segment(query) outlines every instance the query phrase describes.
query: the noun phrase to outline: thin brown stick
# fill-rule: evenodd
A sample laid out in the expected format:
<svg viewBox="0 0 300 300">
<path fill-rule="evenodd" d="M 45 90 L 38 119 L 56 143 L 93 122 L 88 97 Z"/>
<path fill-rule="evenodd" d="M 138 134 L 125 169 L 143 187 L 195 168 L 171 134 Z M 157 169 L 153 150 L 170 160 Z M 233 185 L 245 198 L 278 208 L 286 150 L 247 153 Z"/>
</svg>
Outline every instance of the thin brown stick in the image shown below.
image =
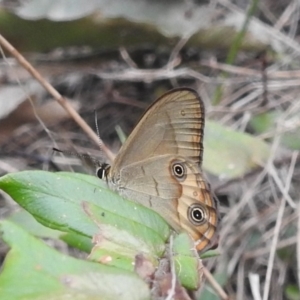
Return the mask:
<svg viewBox="0 0 300 300">
<path fill-rule="evenodd" d="M 120 54 L 123 59 L 128 65 L 129 66 L 134 69 L 137 69 L 138 67 L 136 63 L 134 61 L 130 56 L 126 48 L 122 46 L 119 49 Z"/>
<path fill-rule="evenodd" d="M 14 56 L 21 66 L 29 72 L 53 97 L 67 112 L 70 116 L 83 130 L 98 146 L 99 144 L 99 138 L 96 133 L 92 130 L 65 98 L 49 83 L 43 77 L 22 55 L 0 34 L 0 44 L 13 56 Z M 102 149 L 110 160 L 114 160 L 114 155 L 105 145 L 101 139 L 100 144 Z"/>
<path fill-rule="evenodd" d="M 206 269 L 203 265 L 202 271 L 203 269 L 203 273 L 212 287 L 214 289 L 221 299 L 225 300 L 229 300 L 229 297 L 219 284 L 214 278 L 207 268 Z"/>
<path fill-rule="evenodd" d="M 221 63 L 213 59 L 207 60 L 204 59 L 200 61 L 201 65 L 204 66 L 217 70 L 224 71 L 235 75 L 239 75 L 243 76 L 248 77 L 247 80 L 249 82 L 254 79 L 259 79 L 261 76 L 261 71 L 249 68 L 237 66 L 230 65 L 223 63 Z M 300 70 L 291 70 L 285 71 L 279 70 L 281 71 L 274 70 L 270 69 L 272 70 L 266 70 L 266 75 L 267 75 L 269 79 L 295 79 L 300 77 Z"/>
</svg>

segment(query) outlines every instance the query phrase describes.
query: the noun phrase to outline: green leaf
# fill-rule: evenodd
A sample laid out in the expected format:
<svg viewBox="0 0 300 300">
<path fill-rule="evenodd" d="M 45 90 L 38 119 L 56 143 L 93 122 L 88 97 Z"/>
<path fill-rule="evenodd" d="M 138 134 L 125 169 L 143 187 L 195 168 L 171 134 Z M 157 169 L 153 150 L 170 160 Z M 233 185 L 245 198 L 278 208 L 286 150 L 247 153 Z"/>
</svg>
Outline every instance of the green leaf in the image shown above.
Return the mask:
<svg viewBox="0 0 300 300">
<path fill-rule="evenodd" d="M 144 246 L 135 248 L 137 252 L 143 250 L 148 254 L 157 257 L 161 256 L 165 248 L 165 243 L 169 235 L 169 227 L 162 217 L 150 209 L 138 204 L 124 199 L 107 188 L 98 178 L 81 174 L 67 173 L 53 173 L 41 171 L 27 171 L 6 175 L 0 179 L 0 188 L 6 192 L 17 202 L 36 218 L 40 222 L 46 226 L 62 231 L 76 233 L 91 238 L 100 232 L 103 237 L 113 242 L 120 240 L 124 249 L 128 247 L 132 250 L 135 245 Z M 127 240 L 121 239 L 126 231 Z"/>
<path fill-rule="evenodd" d="M 207 121 L 205 129 L 204 142 L 204 150 L 203 168 L 209 172 L 223 179 L 230 179 L 240 177 L 257 167 L 263 165 L 267 160 L 270 154 L 270 146 L 260 139 L 245 133 L 235 131 L 212 121 Z"/>
<path fill-rule="evenodd" d="M 300 299 L 300 292 L 298 286 L 296 285 L 289 284 L 285 289 L 284 293 L 286 297 L 286 299 L 291 300 L 296 300 Z"/>
<path fill-rule="evenodd" d="M 251 118 L 250 123 L 251 127 L 255 130 L 255 132 L 260 134 L 263 133 L 264 133 L 270 130 L 274 127 L 276 118 L 278 117 L 278 113 L 273 111 L 274 112 L 268 112 L 257 115 Z"/>
<path fill-rule="evenodd" d="M 3 268 L 0 274 L 0 300 L 32 300 L 36 299 L 41 300 L 45 299 L 50 300 L 76 299 L 85 300 L 112 300 L 117 299 L 130 300 L 134 299 L 139 300 L 150 298 L 149 290 L 147 286 L 136 274 L 111 267 L 66 256 L 49 247 L 12 222 L 6 221 L 2 221 L 0 224 L 4 240 L 11 248 L 6 257 Z"/>
<path fill-rule="evenodd" d="M 199 288 L 202 280 L 202 275 L 203 275 L 201 270 L 202 264 L 197 252 L 195 249 L 194 241 L 192 241 L 190 237 L 185 233 L 181 233 L 174 240 L 173 248 L 176 273 L 181 284 L 188 289 L 195 290 Z"/>
<path fill-rule="evenodd" d="M 169 228 L 162 218 L 153 211 L 121 198 L 105 188 L 97 178 L 80 174 L 68 173 L 53 173 L 38 171 L 27 171 L 4 176 L 0 180 L 0 187 L 9 194 L 21 205 L 45 225 L 68 232 L 62 239 L 73 245 L 86 251 L 91 249 L 90 240 L 93 236 L 95 244 L 88 259 L 104 264 L 133 271 L 136 255 L 142 253 L 145 260 L 152 265 L 153 271 L 158 264 L 158 259 L 163 253 L 169 233 Z M 177 274 L 182 285 L 189 289 L 197 289 L 200 284 L 202 275 L 199 271 L 200 260 L 196 251 L 191 251 L 194 247 L 194 243 L 187 234 L 180 234 L 174 241 L 174 257 Z M 42 237 L 46 234 L 40 234 L 39 229 L 31 230 L 34 234 L 38 232 Z M 32 219 L 28 224 L 34 223 Z M 26 224 L 25 228 L 31 227 Z"/>
<path fill-rule="evenodd" d="M 104 264 L 114 266 L 119 268 L 133 271 L 135 266 L 135 259 L 139 248 L 134 249 L 129 247 L 123 248 L 125 247 L 115 242 L 112 242 L 106 239 L 101 238 L 101 242 L 95 246 L 92 250 L 91 254 L 89 255 L 89 259 L 95 261 L 100 262 Z M 146 258 L 151 262 L 153 266 L 157 266 L 159 261 L 149 255 Z"/>
<path fill-rule="evenodd" d="M 114 219 L 113 225 L 105 222 L 105 217 L 96 205 L 90 203 L 85 208 L 99 227 L 101 233 L 94 237 L 94 241 L 97 243 L 90 256 L 90 259 L 98 261 L 130 270 L 134 270 L 135 257 L 139 253 L 143 253 L 146 258 L 154 264 L 157 265 L 157 254 L 161 255 L 164 252 L 156 253 L 154 249 L 149 247 L 148 241 L 138 237 L 145 237 L 149 236 L 148 228 L 144 226 L 137 226 L 133 223 L 132 225 L 128 219 L 125 223 L 122 219 Z M 165 245 L 163 243 L 163 251 Z"/>
<path fill-rule="evenodd" d="M 60 235 L 60 239 L 70 246 L 85 252 L 88 253 L 90 253 L 93 246 L 92 242 L 90 238 L 76 233 L 70 232 L 72 233 L 68 233 L 62 234 Z"/>
<path fill-rule="evenodd" d="M 202 259 L 206 259 L 208 258 L 220 256 L 220 251 L 218 250 L 209 250 L 207 251 L 202 254 L 201 254 L 200 258 Z"/>
<path fill-rule="evenodd" d="M 47 227 L 36 221 L 33 216 L 23 209 L 11 215 L 8 219 L 21 227 L 31 234 L 37 237 L 44 238 L 59 239 L 71 246 L 85 252 L 90 253 L 93 246 L 91 242 L 91 238 L 75 233 L 65 233 L 57 230 L 51 229 Z"/>
<path fill-rule="evenodd" d="M 37 237 L 44 238 L 46 238 L 59 239 L 62 234 L 62 232 L 57 230 L 51 229 L 42 225 L 41 223 L 37 222 L 35 218 L 25 210 L 21 210 L 11 215 L 8 219 L 21 227 L 31 234 Z"/>
</svg>

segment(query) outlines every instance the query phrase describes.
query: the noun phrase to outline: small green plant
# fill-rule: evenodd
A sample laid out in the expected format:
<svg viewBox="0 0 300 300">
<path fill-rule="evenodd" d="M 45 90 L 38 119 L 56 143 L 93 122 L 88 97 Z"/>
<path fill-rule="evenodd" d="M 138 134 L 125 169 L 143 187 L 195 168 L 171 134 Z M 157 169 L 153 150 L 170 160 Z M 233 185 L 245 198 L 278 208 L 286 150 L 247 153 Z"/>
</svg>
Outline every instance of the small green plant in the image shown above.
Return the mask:
<svg viewBox="0 0 300 300">
<path fill-rule="evenodd" d="M 10 246 L 0 277 L 0 299 L 64 299 L 68 296 L 74 299 L 150 299 L 151 295 L 150 291 L 149 278 L 154 279 L 154 274 L 166 252 L 166 245 L 171 233 L 168 225 L 157 213 L 141 205 L 122 198 L 108 189 L 98 178 L 90 176 L 65 172 L 53 173 L 41 171 L 25 171 L 4 176 L 0 180 L 0 188 L 8 194 L 40 223 L 54 230 L 38 229 L 32 222 L 16 221 L 20 218 L 0 221 L 4 241 Z M 186 234 L 180 234 L 174 239 L 169 257 L 174 270 L 181 285 L 190 290 L 198 289 L 201 281 L 200 262 L 197 253 L 191 251 L 193 243 Z M 89 254 L 86 260 L 80 260 L 59 252 L 48 246 L 36 236 L 44 236 L 54 238 L 59 238 Z"/>
</svg>

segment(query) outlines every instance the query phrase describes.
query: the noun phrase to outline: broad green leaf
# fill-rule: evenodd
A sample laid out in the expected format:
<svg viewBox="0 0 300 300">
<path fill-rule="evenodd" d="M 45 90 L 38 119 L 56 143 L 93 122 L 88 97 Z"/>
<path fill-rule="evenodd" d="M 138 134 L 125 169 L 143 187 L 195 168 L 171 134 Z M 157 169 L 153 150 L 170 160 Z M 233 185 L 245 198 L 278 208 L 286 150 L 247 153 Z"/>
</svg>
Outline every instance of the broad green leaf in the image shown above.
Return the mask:
<svg viewBox="0 0 300 300">
<path fill-rule="evenodd" d="M 235 131 L 212 121 L 207 121 L 205 129 L 204 140 L 204 149 L 203 168 L 207 171 L 223 179 L 230 179 L 240 177 L 257 167 L 263 165 L 267 160 L 270 154 L 270 146 L 260 139 L 245 133 Z"/>
<path fill-rule="evenodd" d="M 23 209 L 11 215 L 8 219 L 21 227 L 31 234 L 37 237 L 44 238 L 59 239 L 71 246 L 85 252 L 90 253 L 92 247 L 91 238 L 73 232 L 71 233 L 67 233 L 52 229 L 41 224 L 41 223 L 37 222 L 35 218 L 30 214 Z"/>
<path fill-rule="evenodd" d="M 89 241 L 93 236 L 95 244 L 88 259 L 108 265 L 133 271 L 136 255 L 142 253 L 145 259 L 155 268 L 164 250 L 166 240 L 169 234 L 169 227 L 155 212 L 119 197 L 113 193 L 102 186 L 98 179 L 91 176 L 71 173 L 53 173 L 38 171 L 28 171 L 4 176 L 0 180 L 0 187 L 9 194 L 38 220 L 47 226 L 68 232 L 64 239 L 78 248 L 82 248 L 86 251 L 92 248 Z M 200 261 L 196 252 L 189 251 L 195 245 L 186 234 L 181 234 L 174 242 L 174 249 L 177 274 L 182 285 L 189 289 L 195 289 L 200 285 L 201 275 L 198 271 Z M 118 207 L 123 209 L 118 212 Z M 34 234 L 37 230 L 31 230 Z"/>
<path fill-rule="evenodd" d="M 70 246 L 85 252 L 88 253 L 90 253 L 93 246 L 92 241 L 89 237 L 84 236 L 73 232 L 68 232 L 70 233 L 64 233 L 60 235 L 60 239 Z"/>
<path fill-rule="evenodd" d="M 100 262 L 100 263 L 117 267 L 123 269 L 134 271 L 135 267 L 135 262 L 137 254 L 142 252 L 138 248 L 134 249 L 129 247 L 124 248 L 121 244 L 116 242 L 112 242 L 107 239 L 101 238 L 98 244 L 93 248 L 91 253 L 89 256 L 89 260 Z M 154 269 L 158 264 L 158 260 L 151 256 L 144 253 L 143 257 L 149 261 Z"/>
<path fill-rule="evenodd" d="M 12 222 L 6 221 L 1 221 L 0 226 L 4 240 L 11 248 L 5 259 L 4 265 L 0 274 L 0 299 L 3 300 L 61 300 L 65 299 L 86 300 L 112 300 L 117 299 L 130 300 L 134 299 L 138 300 L 149 299 L 150 295 L 148 287 L 136 274 L 111 267 L 91 262 L 79 260 L 60 253 L 46 245 L 45 243 L 37 239 Z"/>
<path fill-rule="evenodd" d="M 129 200 L 123 198 L 109 189 L 104 181 L 100 180 L 96 177 L 77 173 L 69 173 L 65 172 L 53 173 L 46 172 L 47 175 L 60 174 L 65 178 L 73 178 L 80 182 L 84 181 L 92 186 L 95 190 L 91 191 L 90 186 L 83 187 L 85 188 L 79 192 L 85 196 L 88 191 L 91 199 L 88 203 L 91 203 L 90 207 L 96 208 L 103 208 L 103 210 L 111 211 L 121 217 L 127 218 L 132 221 L 154 230 L 165 242 L 169 236 L 170 232 L 170 228 L 161 216 L 152 210 L 144 206 Z"/>
<path fill-rule="evenodd" d="M 105 218 L 98 206 L 97 206 L 90 203 L 86 205 L 86 210 L 92 217 L 94 221 L 98 225 L 100 234 L 97 235 L 93 238 L 96 244 L 90 256 L 90 259 L 98 261 L 123 268 L 128 269 L 133 271 L 134 269 L 135 258 L 138 253 L 143 253 L 144 256 L 156 266 L 158 262 L 157 257 L 153 255 L 153 249 L 149 248 L 148 241 L 136 237 L 146 237 L 149 235 L 147 226 L 137 226 L 133 225 L 128 227 L 129 221 L 125 222 L 121 219 L 120 221 L 118 218 L 113 221 L 113 225 L 105 222 Z"/>
<path fill-rule="evenodd" d="M 179 280 L 184 287 L 191 290 L 195 290 L 199 288 L 202 280 L 202 273 L 201 266 L 202 268 L 202 263 L 195 248 L 194 243 L 191 239 L 186 233 L 182 233 L 177 236 L 174 240 L 173 249 L 173 258 L 175 262 L 175 267 Z"/>
<path fill-rule="evenodd" d="M 13 222 L 21 227 L 27 231 L 31 234 L 37 237 L 44 238 L 46 238 L 59 239 L 62 234 L 62 232 L 57 230 L 51 229 L 48 227 L 42 225 L 41 223 L 37 222 L 35 218 L 25 210 L 21 210 L 12 214 L 9 218 L 8 220 Z"/>
<path fill-rule="evenodd" d="M 165 221 L 156 213 L 150 209 L 138 204 L 124 199 L 118 195 L 106 188 L 104 184 L 99 179 L 92 176 L 70 173 L 53 173 L 41 171 L 27 171 L 6 175 L 0 179 L 0 188 L 6 192 L 17 202 L 37 219 L 41 223 L 51 228 L 67 232 L 74 232 L 91 238 L 100 232 L 106 238 L 111 238 L 110 231 L 112 227 L 120 230 L 115 232 L 120 239 L 122 234 L 125 230 L 132 238 L 128 242 L 135 239 L 144 245 L 145 249 L 154 256 L 160 256 L 164 252 L 165 242 L 169 235 L 169 227 Z M 123 247 L 127 247 L 127 241 L 124 241 Z M 132 244 L 128 246 L 132 249 Z"/>
</svg>

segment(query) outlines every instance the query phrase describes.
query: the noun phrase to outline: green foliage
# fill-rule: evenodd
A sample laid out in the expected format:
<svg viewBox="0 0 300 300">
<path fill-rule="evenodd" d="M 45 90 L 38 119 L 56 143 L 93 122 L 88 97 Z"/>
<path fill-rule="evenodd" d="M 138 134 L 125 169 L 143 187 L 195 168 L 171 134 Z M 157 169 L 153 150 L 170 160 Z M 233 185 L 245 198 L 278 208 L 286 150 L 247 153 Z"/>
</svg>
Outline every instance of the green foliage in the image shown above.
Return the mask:
<svg viewBox="0 0 300 300">
<path fill-rule="evenodd" d="M 260 139 L 249 134 L 235 131 L 229 128 L 227 128 L 215 122 L 207 121 L 205 129 L 204 148 L 203 168 L 213 174 L 218 176 L 223 179 L 230 179 L 240 177 L 257 167 L 263 165 L 267 160 L 270 154 L 270 146 Z"/>
<path fill-rule="evenodd" d="M 169 228 L 162 217 L 143 206 L 133 202 L 127 201 L 115 193 L 104 187 L 105 185 L 98 178 L 85 175 L 70 173 L 54 173 L 39 171 L 27 171 L 4 176 L 1 180 L 0 187 L 12 197 L 20 205 L 30 213 L 40 222 L 46 226 L 65 232 L 77 233 L 77 234 L 91 238 L 101 230 L 102 238 L 118 243 L 124 247 L 143 250 L 146 253 L 151 253 L 157 257 L 163 254 L 165 242 L 169 235 Z M 123 240 L 124 234 L 126 234 L 126 239 Z"/>
<path fill-rule="evenodd" d="M 128 300 L 134 299 L 139 300 L 150 298 L 148 287 L 138 276 L 131 272 L 125 271 L 96 263 L 76 259 L 60 253 L 48 246 L 43 242 L 34 237 L 20 227 L 9 221 L 1 221 L 1 230 L 5 241 L 11 248 L 5 260 L 4 266 L 0 276 L 0 300 L 51 299 L 83 299 L 90 300 L 94 299 L 109 300 L 119 299 Z"/>
<path fill-rule="evenodd" d="M 45 226 L 40 225 L 25 213 L 19 213 L 1 224 L 5 242 L 12 248 L 5 259 L 4 267 L 0 276 L 0 299 L 63 299 L 67 293 L 71 295 L 73 299 L 116 299 L 116 295 L 123 288 L 128 291 L 122 299 L 149 299 L 149 290 L 145 289 L 144 282 L 136 277 L 134 270 L 136 255 L 142 255 L 145 260 L 155 268 L 165 251 L 165 247 L 171 231 L 163 218 L 150 209 L 138 204 L 122 198 L 108 189 L 98 178 L 85 175 L 64 172 L 54 173 L 39 171 L 27 171 L 6 175 L 0 179 L 0 188 L 8 194 L 37 220 Z M 172 252 L 177 269 L 178 278 L 187 289 L 197 289 L 201 283 L 200 262 L 197 253 L 190 250 L 193 243 L 185 233 L 174 238 L 174 248 Z M 90 253 L 89 258 L 92 262 L 76 260 L 51 249 L 35 237 L 42 237 L 65 240 L 68 244 Z M 127 282 L 127 286 L 122 284 L 115 289 L 111 287 L 111 280 Z M 27 280 L 15 290 L 17 280 L 26 273 Z M 94 245 L 90 242 L 93 237 Z M 97 298 L 95 294 L 102 295 Z"/>
<path fill-rule="evenodd" d="M 195 251 L 193 256 L 190 249 L 193 249 L 193 243 L 189 237 L 185 234 L 180 234 L 174 241 L 174 249 L 173 247 L 174 254 L 173 259 L 175 263 L 176 272 L 178 275 L 180 282 L 189 289 L 194 290 L 200 287 L 202 277 L 199 277 L 199 269 L 201 269 L 201 264 L 196 251 Z M 196 269 L 195 266 L 199 266 Z"/>
<path fill-rule="evenodd" d="M 287 300 L 296 300 L 300 299 L 300 293 L 299 289 L 297 285 L 288 285 L 285 290 L 285 295 Z"/>
</svg>

